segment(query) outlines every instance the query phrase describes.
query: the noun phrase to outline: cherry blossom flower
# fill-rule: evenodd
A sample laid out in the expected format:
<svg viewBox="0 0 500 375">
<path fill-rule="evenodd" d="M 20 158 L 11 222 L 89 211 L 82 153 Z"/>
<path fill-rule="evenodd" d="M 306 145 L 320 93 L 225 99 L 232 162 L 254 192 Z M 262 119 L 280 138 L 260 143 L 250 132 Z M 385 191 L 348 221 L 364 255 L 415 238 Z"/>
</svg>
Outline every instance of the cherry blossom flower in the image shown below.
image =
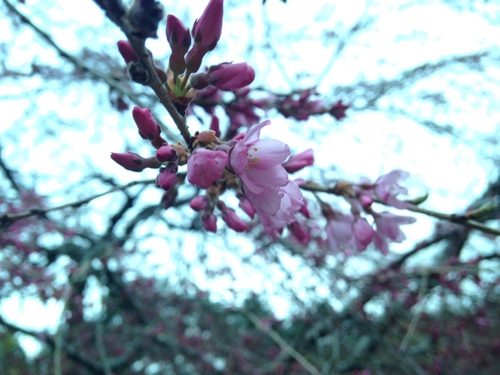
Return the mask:
<svg viewBox="0 0 500 375">
<path fill-rule="evenodd" d="M 260 130 L 271 123 L 267 120 L 249 129 L 248 133 L 236 143 L 230 155 L 230 164 L 234 172 L 240 177 L 244 194 L 252 203 L 258 214 L 272 217 L 285 223 L 289 223 L 293 221 L 294 214 L 300 209 L 303 199 L 297 184 L 289 180 L 287 172 L 281 165 L 290 153 L 289 146 L 277 140 L 267 139 L 260 139 Z"/>
<path fill-rule="evenodd" d="M 388 212 L 382 212 L 375 217 L 376 231 L 374 235 L 374 244 L 385 256 L 388 252 L 388 245 L 387 241 L 388 239 L 399 243 L 405 240 L 406 237 L 400 228 L 401 225 L 410 224 L 414 223 L 416 221 L 413 217 L 395 215 Z"/>
<path fill-rule="evenodd" d="M 364 218 L 359 217 L 354 220 L 352 226 L 352 231 L 354 238 L 354 243 L 358 251 L 364 251 L 367 247 L 372 241 L 375 233 L 371 225 Z"/>
<path fill-rule="evenodd" d="M 199 186 L 201 188 L 206 189 L 212 185 L 216 181 L 222 178 L 224 169 L 228 163 L 228 155 L 223 151 L 217 151 L 201 148 L 197 148 L 188 160 L 187 165 L 188 169 L 187 174 L 188 181 L 192 184 Z"/>
<path fill-rule="evenodd" d="M 374 191 L 375 196 L 383 202 L 393 207 L 400 209 L 405 209 L 409 207 L 409 203 L 399 200 L 397 197 L 398 194 L 407 194 L 407 189 L 399 185 L 398 182 L 399 180 L 408 178 L 409 173 L 401 170 L 394 170 L 376 179 Z"/>
</svg>

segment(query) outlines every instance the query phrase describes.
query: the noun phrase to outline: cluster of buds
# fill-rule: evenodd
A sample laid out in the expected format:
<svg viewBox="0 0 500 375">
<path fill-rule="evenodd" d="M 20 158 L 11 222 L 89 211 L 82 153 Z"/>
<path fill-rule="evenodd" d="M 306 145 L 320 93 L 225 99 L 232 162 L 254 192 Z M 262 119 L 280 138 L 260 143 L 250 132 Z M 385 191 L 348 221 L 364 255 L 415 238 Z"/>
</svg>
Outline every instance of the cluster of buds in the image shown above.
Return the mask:
<svg viewBox="0 0 500 375">
<path fill-rule="evenodd" d="M 378 178 L 375 183 L 365 182 L 356 185 L 343 182 L 338 182 L 334 189 L 336 194 L 345 197 L 351 206 L 351 213 L 347 214 L 336 211 L 326 204 L 322 204 L 322 211 L 327 221 L 326 231 L 328 243 L 332 249 L 351 249 L 355 248 L 359 251 L 364 251 L 372 242 L 384 255 L 388 253 L 388 241 L 401 242 L 406 238 L 399 226 L 414 223 L 415 219 L 411 217 L 398 215 L 388 212 L 378 212 L 373 209 L 372 202 L 378 202 L 399 209 L 409 208 L 409 203 L 398 198 L 398 194 L 406 194 L 407 190 L 399 184 L 399 180 L 408 177 L 408 173 L 401 170 L 395 170 Z M 368 222 L 367 218 L 372 217 L 372 225 Z"/>
<path fill-rule="evenodd" d="M 165 71 L 157 67 L 158 76 L 167 89 L 170 98 L 180 113 L 184 115 L 186 109 L 198 90 L 204 89 L 212 86 L 222 90 L 235 90 L 246 86 L 253 82 L 255 75 L 254 70 L 246 63 L 232 63 L 224 62 L 207 68 L 205 72 L 196 73 L 200 70 L 204 56 L 215 48 L 221 36 L 223 16 L 223 0 L 210 0 L 201 17 L 194 22 L 191 32 L 175 15 L 167 15 L 166 36 L 171 49 L 168 69 Z M 118 47 L 121 54 L 127 63 L 129 73 L 133 80 L 140 83 L 148 83 L 148 77 L 141 76 L 142 71 L 137 62 L 137 58 L 133 49 L 127 41 L 119 41 Z"/>
<path fill-rule="evenodd" d="M 159 169 L 157 180 L 158 185 L 167 192 L 177 184 L 177 174 L 178 166 L 186 164 L 187 160 L 188 152 L 182 145 L 178 144 L 169 145 L 160 135 L 161 129 L 149 110 L 137 107 L 135 107 L 132 112 L 133 117 L 138 129 L 139 134 L 142 138 L 150 141 L 152 145 L 156 150 L 155 156 L 145 158 L 137 154 L 131 152 L 123 153 L 112 153 L 111 158 L 117 163 L 129 171 L 140 172 L 147 168 Z"/>
</svg>

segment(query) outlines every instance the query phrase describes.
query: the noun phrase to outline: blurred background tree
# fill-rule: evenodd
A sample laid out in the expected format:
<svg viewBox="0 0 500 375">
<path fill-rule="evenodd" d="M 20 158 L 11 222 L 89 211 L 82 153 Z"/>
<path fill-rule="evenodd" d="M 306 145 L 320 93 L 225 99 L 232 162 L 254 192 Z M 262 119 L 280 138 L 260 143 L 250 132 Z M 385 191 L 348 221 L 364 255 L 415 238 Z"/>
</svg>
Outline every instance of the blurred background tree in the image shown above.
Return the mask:
<svg viewBox="0 0 500 375">
<path fill-rule="evenodd" d="M 498 228 L 498 153 L 500 93 L 499 47 L 500 5 L 486 1 L 364 1 L 344 3 L 289 1 L 226 1 L 223 34 L 217 49 L 208 55 L 208 63 L 247 61 L 257 72 L 250 94 L 224 93 L 215 106 L 210 96 L 198 95 L 188 112 L 190 131 L 208 129 L 213 110 L 225 130 L 244 113 L 245 121 L 272 118 L 273 124 L 265 134 L 286 141 L 295 153 L 313 147 L 315 166 L 296 176 L 330 187 L 340 180 L 357 181 L 364 175 L 372 180 L 398 167 L 412 174 L 407 186 L 412 197 L 430 194 L 423 206 L 433 211 L 459 215 L 443 221 L 417 214 L 418 223 L 404 228 L 409 240 L 393 246 L 386 257 L 372 247 L 364 252 L 334 251 L 325 239 L 324 219 L 304 224 L 311 238 L 304 245 L 287 229 L 279 240 L 265 235 L 257 225 L 242 236 L 220 225 L 217 234 L 206 233 L 188 204 L 199 190 L 184 183 L 168 195 L 156 187 L 152 170 L 137 175 L 124 171 L 109 158 L 110 151 L 151 152 L 138 136 L 130 113 L 133 106 L 147 107 L 170 129 L 169 142 L 181 139 L 151 89 L 131 82 L 115 43 L 124 37 L 94 2 L 1 1 L 0 106 L 2 113 L 0 148 L 0 234 L 1 362 L 6 374 L 455 374 L 459 373 L 496 374 L 500 371 L 498 243 L 495 231 L 486 232 L 451 222 L 466 212 L 492 228 Z M 162 2 L 168 14 L 174 14 L 190 26 L 201 13 L 207 1 Z M 160 67 L 167 65 L 169 51 L 162 22 L 157 38 L 147 43 Z M 325 194 L 306 194 L 311 212 L 321 217 L 319 199 L 337 209 L 346 209 L 345 202 Z M 11 301 L 41 300 L 40 311 L 15 312 Z M 248 112 L 248 101 L 265 99 L 266 105 Z"/>
</svg>

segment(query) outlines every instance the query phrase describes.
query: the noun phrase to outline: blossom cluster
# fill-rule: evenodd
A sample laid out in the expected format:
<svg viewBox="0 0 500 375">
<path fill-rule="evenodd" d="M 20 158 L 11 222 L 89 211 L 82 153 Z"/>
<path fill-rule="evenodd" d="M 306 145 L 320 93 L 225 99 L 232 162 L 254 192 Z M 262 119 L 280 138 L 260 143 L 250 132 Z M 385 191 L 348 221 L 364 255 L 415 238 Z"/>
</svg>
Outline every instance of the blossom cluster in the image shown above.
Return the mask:
<svg viewBox="0 0 500 375">
<path fill-rule="evenodd" d="M 254 111 L 276 108 L 283 116 L 305 121 L 312 115 L 327 113 L 339 120 L 343 118 L 348 107 L 339 100 L 332 105 L 326 105 L 311 88 L 286 95 L 271 95 L 258 99 L 253 99 L 247 86 L 254 80 L 255 72 L 246 64 L 223 63 L 206 68 L 204 72 L 199 72 L 205 54 L 214 49 L 221 35 L 223 11 L 223 0 L 210 0 L 201 17 L 194 22 L 191 33 L 178 18 L 172 15 L 167 16 L 166 36 L 172 52 L 169 58 L 169 67 L 165 72 L 157 67 L 157 72 L 168 92 L 169 96 L 181 115 L 190 114 L 189 103 L 198 103 L 211 115 L 210 129 L 198 132 L 187 141 L 188 145 L 170 144 L 160 136 L 162 130 L 148 109 L 135 107 L 132 114 L 141 137 L 149 141 L 156 150 L 154 157 L 143 157 L 134 153 L 112 153 L 111 158 L 126 169 L 137 172 L 150 168 L 158 169 L 157 184 L 173 200 L 178 182 L 178 166 L 187 165 L 186 181 L 204 192 L 190 200 L 190 207 L 200 214 L 202 226 L 208 231 L 217 232 L 218 214 L 229 228 L 237 232 L 244 232 L 252 229 L 258 219 L 266 235 L 274 236 L 281 235 L 286 228 L 293 238 L 304 245 L 314 240 L 334 250 L 365 250 L 371 243 L 386 254 L 389 241 L 401 242 L 405 237 L 399 226 L 414 222 L 413 218 L 374 210 L 372 204 L 377 201 L 401 210 L 409 205 L 397 197 L 407 191 L 397 183 L 399 179 L 406 177 L 406 172 L 397 170 L 381 177 L 373 184 L 366 180 L 359 184 L 338 183 L 333 190 L 334 194 L 345 197 L 352 207 L 349 214 L 336 211 L 329 205 L 321 201 L 321 211 L 327 222 L 325 229 L 319 237 L 311 232 L 319 227 L 307 224 L 313 220 L 300 186 L 307 183 L 300 179 L 292 180 L 289 175 L 314 164 L 313 150 L 308 150 L 291 156 L 291 148 L 280 140 L 261 138 L 261 131 L 271 124 L 269 120 L 260 121 L 261 116 Z M 222 102 L 221 90 L 232 90 L 237 100 L 224 106 L 231 122 L 223 136 L 214 109 Z M 131 70 L 138 61 L 130 43 L 118 42 L 119 50 Z M 222 195 L 231 190 L 239 200 L 239 208 L 229 206 Z M 249 218 L 245 221 L 240 214 L 244 214 Z M 247 128 L 246 133 L 241 133 L 241 128 Z"/>
<path fill-rule="evenodd" d="M 388 241 L 402 242 L 406 237 L 399 226 L 414 223 L 415 219 L 411 217 L 398 215 L 387 211 L 377 212 L 373 209 L 372 204 L 378 202 L 399 209 L 409 208 L 409 203 L 399 199 L 398 195 L 407 193 L 406 189 L 399 184 L 399 180 L 408 177 L 408 173 L 401 170 L 394 170 L 380 177 L 373 183 L 366 181 L 357 185 L 341 182 L 336 185 L 335 189 L 337 194 L 345 197 L 351 206 L 351 214 L 336 212 L 327 205 L 323 205 L 323 214 L 327 220 L 326 232 L 330 246 L 335 249 L 350 249 L 355 248 L 359 251 L 363 251 L 372 243 L 384 254 L 388 254 Z M 368 222 L 367 217 L 372 219 L 372 225 Z"/>
</svg>

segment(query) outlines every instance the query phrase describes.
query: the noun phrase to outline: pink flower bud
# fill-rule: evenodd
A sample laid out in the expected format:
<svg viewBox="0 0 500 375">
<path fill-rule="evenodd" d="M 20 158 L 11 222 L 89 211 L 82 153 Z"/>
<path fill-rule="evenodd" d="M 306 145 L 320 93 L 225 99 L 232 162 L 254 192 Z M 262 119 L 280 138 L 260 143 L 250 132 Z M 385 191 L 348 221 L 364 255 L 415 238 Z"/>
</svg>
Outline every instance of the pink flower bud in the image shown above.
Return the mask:
<svg viewBox="0 0 500 375">
<path fill-rule="evenodd" d="M 250 200 L 245 197 L 244 195 L 240 194 L 239 196 L 238 194 L 239 202 L 239 206 L 249 217 L 253 219 L 255 217 L 256 211 Z"/>
<path fill-rule="evenodd" d="M 217 229 L 217 219 L 213 213 L 211 212 L 205 212 L 202 216 L 202 225 L 204 229 L 210 232 L 216 233 Z"/>
<path fill-rule="evenodd" d="M 222 178 L 223 170 L 227 165 L 229 159 L 227 153 L 220 151 L 216 151 L 200 148 L 196 149 L 188 160 L 187 178 L 190 183 L 198 186 L 201 188 L 206 189 L 212 185 L 216 181 Z"/>
<path fill-rule="evenodd" d="M 206 73 L 198 73 L 193 75 L 192 75 L 190 79 L 190 83 L 191 87 L 197 90 L 202 90 L 208 87 L 209 87 L 208 76 Z"/>
<path fill-rule="evenodd" d="M 155 140 L 160 134 L 161 130 L 158 124 L 151 114 L 150 110 L 143 108 L 138 107 L 134 107 L 132 112 L 134 120 L 138 128 L 140 136 L 144 139 Z"/>
<path fill-rule="evenodd" d="M 222 212 L 222 217 L 228 226 L 230 228 L 237 232 L 244 232 L 248 230 L 248 226 L 236 213 L 233 209 L 229 208 L 224 204 L 220 202 L 219 207 Z"/>
<path fill-rule="evenodd" d="M 217 138 L 216 140 L 215 132 L 211 130 L 208 130 L 200 132 L 197 136 L 198 140 L 198 141 L 204 143 L 209 143 L 216 142 Z"/>
<path fill-rule="evenodd" d="M 190 207 L 194 210 L 198 212 L 204 210 L 208 205 L 208 197 L 206 196 L 197 196 L 190 201 Z"/>
<path fill-rule="evenodd" d="M 214 49 L 221 35 L 223 16 L 223 0 L 210 0 L 201 17 L 195 21 L 192 30 L 192 34 L 194 38 L 194 42 L 208 51 L 210 51 Z"/>
<path fill-rule="evenodd" d="M 210 67 L 208 73 L 208 80 L 210 84 L 222 90 L 233 90 L 242 88 L 252 83 L 255 77 L 255 73 L 252 67 L 245 63 L 231 64 L 233 63 L 223 63 L 216 66 Z"/>
<path fill-rule="evenodd" d="M 171 146 L 167 145 L 163 145 L 157 150 L 156 154 L 156 158 L 161 162 L 172 162 L 177 160 L 178 158 L 176 150 Z"/>
<path fill-rule="evenodd" d="M 111 153 L 111 159 L 126 169 L 132 171 L 139 172 L 143 171 L 146 167 L 144 164 L 144 158 L 134 153 L 128 152 L 126 153 Z"/>
<path fill-rule="evenodd" d="M 304 168 L 304 167 L 313 165 L 314 161 L 313 149 L 309 149 L 298 154 L 290 156 L 287 162 L 284 163 L 283 166 L 288 173 L 293 173 L 298 171 Z"/>
<path fill-rule="evenodd" d="M 166 25 L 166 32 L 167 40 L 173 52 L 179 53 L 183 55 L 187 52 L 191 44 L 191 37 L 189 31 L 185 26 L 178 18 L 173 15 L 168 15 Z"/>
<path fill-rule="evenodd" d="M 167 39 L 171 48 L 172 52 L 169 58 L 169 68 L 176 74 L 182 74 L 186 67 L 184 56 L 188 50 L 191 44 L 191 37 L 189 31 L 178 18 L 172 15 L 167 15 L 167 24 L 166 31 Z"/>
<path fill-rule="evenodd" d="M 136 54 L 129 42 L 124 40 L 122 40 L 117 42 L 118 49 L 120 53 L 124 59 L 126 63 L 127 64 L 138 61 Z"/>
<path fill-rule="evenodd" d="M 194 45 L 188 52 L 185 58 L 186 66 L 186 68 L 189 72 L 193 73 L 198 71 L 201 65 L 203 58 L 207 52 L 207 50 L 202 47 L 197 46 L 199 45 Z"/>
<path fill-rule="evenodd" d="M 159 186 L 163 189 L 167 191 L 171 189 L 176 185 L 177 181 L 177 177 L 176 172 L 177 172 L 177 168 L 176 166 L 173 168 L 168 167 L 164 168 L 161 168 L 159 173 L 157 177 L 157 182 Z"/>
</svg>

